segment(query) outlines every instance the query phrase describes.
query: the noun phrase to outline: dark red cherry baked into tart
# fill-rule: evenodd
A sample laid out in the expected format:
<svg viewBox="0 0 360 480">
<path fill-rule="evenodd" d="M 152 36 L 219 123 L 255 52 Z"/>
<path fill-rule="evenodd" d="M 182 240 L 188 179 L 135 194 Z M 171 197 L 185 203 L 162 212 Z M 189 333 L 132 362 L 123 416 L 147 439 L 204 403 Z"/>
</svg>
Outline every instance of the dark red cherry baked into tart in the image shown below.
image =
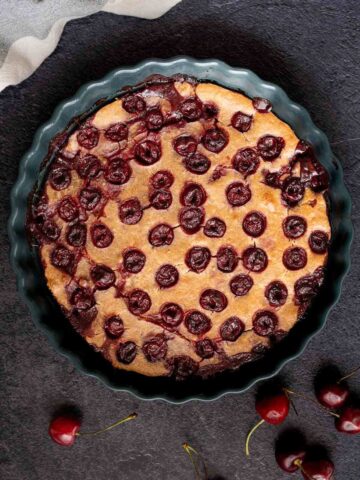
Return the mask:
<svg viewBox="0 0 360 480">
<path fill-rule="evenodd" d="M 328 187 L 327 173 L 315 157 L 311 147 L 298 139 L 290 127 L 274 115 L 269 100 L 258 98 L 252 100 L 239 93 L 211 84 L 180 76 L 169 78 L 154 76 L 136 89 L 122 95 L 85 120 L 56 150 L 41 193 L 33 198 L 29 211 L 28 230 L 38 247 L 49 289 L 76 330 L 116 368 L 134 371 L 149 376 L 172 376 L 181 380 L 191 375 L 203 376 L 237 366 L 242 362 L 257 358 L 290 330 L 317 294 L 322 281 L 331 234 L 324 194 Z"/>
</svg>

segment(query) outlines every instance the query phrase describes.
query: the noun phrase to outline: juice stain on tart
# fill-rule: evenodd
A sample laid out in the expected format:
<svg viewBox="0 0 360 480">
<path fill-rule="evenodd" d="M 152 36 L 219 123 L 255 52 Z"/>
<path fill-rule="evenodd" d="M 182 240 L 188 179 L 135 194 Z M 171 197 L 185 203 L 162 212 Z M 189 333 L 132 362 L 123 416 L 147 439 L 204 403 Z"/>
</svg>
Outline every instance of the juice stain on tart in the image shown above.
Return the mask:
<svg viewBox="0 0 360 480">
<path fill-rule="evenodd" d="M 180 76 L 171 78 L 153 76 L 133 93 L 128 93 L 102 107 L 60 145 L 54 142 L 53 159 L 41 193 L 33 197 L 28 216 L 28 231 L 38 247 L 49 289 L 77 331 L 117 368 L 135 371 L 148 376 L 172 376 L 181 380 L 191 375 L 208 375 L 259 357 L 288 332 L 318 293 L 323 277 L 331 235 L 324 194 L 328 187 L 328 176 L 309 145 L 297 138 L 289 126 L 276 117 L 268 100 L 260 98 L 249 99 L 243 95 L 215 85 Z"/>
</svg>

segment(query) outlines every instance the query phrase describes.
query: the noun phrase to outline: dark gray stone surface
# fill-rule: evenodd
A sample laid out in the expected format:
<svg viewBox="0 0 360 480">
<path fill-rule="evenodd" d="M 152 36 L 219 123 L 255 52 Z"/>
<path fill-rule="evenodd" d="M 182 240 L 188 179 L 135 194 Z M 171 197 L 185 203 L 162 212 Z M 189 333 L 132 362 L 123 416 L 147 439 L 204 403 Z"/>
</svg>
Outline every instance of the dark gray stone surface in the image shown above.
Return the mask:
<svg viewBox="0 0 360 480">
<path fill-rule="evenodd" d="M 193 478 L 191 466 L 180 446 L 186 440 L 203 453 L 212 472 L 227 480 L 278 480 L 287 478 L 276 466 L 273 454 L 274 441 L 278 433 L 290 427 L 300 428 L 310 443 L 325 445 L 336 466 L 336 480 L 358 480 L 360 476 L 359 439 L 338 434 L 334 429 L 333 420 L 311 404 L 298 401 L 299 418 L 293 412 L 282 427 L 264 427 L 258 431 L 252 445 L 253 456 L 248 461 L 244 455 L 245 434 L 257 419 L 254 409 L 255 388 L 242 395 L 231 395 L 211 403 L 195 402 L 176 407 L 162 402 L 142 402 L 129 395 L 112 392 L 96 380 L 78 373 L 68 361 L 54 351 L 45 338 L 34 326 L 27 310 L 17 295 L 14 276 L 8 262 L 8 242 L 5 226 L 9 213 L 9 191 L 16 178 L 19 159 L 29 147 L 36 129 L 49 117 L 58 102 L 72 95 L 84 82 L 101 77 L 111 69 L 155 56 L 162 58 L 184 53 L 200 58 L 217 57 L 233 65 L 250 68 L 266 79 L 281 85 L 291 97 L 309 109 L 316 124 L 327 133 L 344 168 L 346 182 L 352 194 L 355 239 L 352 250 L 352 268 L 345 281 L 341 299 L 332 312 L 325 328 L 310 344 L 302 357 L 288 365 L 281 374 L 299 390 L 312 394 L 313 377 L 322 365 L 336 362 L 344 372 L 360 364 L 359 295 L 360 245 L 358 237 L 360 222 L 360 140 L 349 141 L 360 136 L 359 58 L 360 44 L 360 16 L 358 0 L 307 1 L 277 0 L 200 1 L 186 0 L 161 19 L 150 21 L 99 14 L 72 22 L 67 26 L 57 50 L 30 78 L 17 87 L 10 87 L 0 94 L 1 225 L 0 378 L 0 477 L 4 480 L 56 480 L 141 479 L 184 480 Z M 82 439 L 72 449 L 64 449 L 50 442 L 47 433 L 48 421 L 54 410 L 65 404 L 77 405 L 84 414 L 84 428 L 90 429 L 110 422 L 134 410 L 139 412 L 139 419 L 96 439 Z M 354 391 L 360 393 L 360 376 L 350 381 Z"/>
</svg>

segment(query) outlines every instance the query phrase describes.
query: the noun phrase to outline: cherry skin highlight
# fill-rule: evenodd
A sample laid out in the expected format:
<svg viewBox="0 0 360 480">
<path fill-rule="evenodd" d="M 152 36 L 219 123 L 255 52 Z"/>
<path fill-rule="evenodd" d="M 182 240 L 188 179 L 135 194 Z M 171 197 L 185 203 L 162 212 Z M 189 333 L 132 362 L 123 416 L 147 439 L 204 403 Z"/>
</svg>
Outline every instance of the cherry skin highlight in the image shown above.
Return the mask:
<svg viewBox="0 0 360 480">
<path fill-rule="evenodd" d="M 133 225 L 139 222 L 143 215 L 143 211 L 139 199 L 135 197 L 125 201 L 119 205 L 119 217 L 121 222 L 129 225 Z"/>
<path fill-rule="evenodd" d="M 231 292 L 236 296 L 243 296 L 247 294 L 250 290 L 252 287 L 254 282 L 250 276 L 245 274 L 239 274 L 232 278 L 232 279 L 229 284 Z"/>
<path fill-rule="evenodd" d="M 316 230 L 311 233 L 309 237 L 309 245 L 312 251 L 317 254 L 325 254 L 327 251 L 329 241 L 329 237 L 327 233 L 320 230 Z"/>
<path fill-rule="evenodd" d="M 95 286 L 99 290 L 105 290 L 109 288 L 114 284 L 116 279 L 115 272 L 107 266 L 102 264 L 98 264 L 91 268 L 90 272 L 90 276 Z"/>
</svg>

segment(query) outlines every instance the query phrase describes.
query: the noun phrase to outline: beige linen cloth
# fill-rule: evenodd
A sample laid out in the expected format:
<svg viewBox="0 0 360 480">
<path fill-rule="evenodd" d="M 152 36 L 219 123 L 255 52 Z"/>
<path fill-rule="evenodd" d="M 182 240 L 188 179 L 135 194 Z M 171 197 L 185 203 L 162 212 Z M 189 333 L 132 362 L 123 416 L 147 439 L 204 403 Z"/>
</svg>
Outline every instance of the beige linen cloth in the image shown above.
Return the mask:
<svg viewBox="0 0 360 480">
<path fill-rule="evenodd" d="M 151 20 L 163 15 L 182 0 L 0 0 L 0 91 L 10 85 L 14 85 L 22 81 L 32 74 L 49 55 L 53 52 L 57 45 L 65 25 L 70 20 L 86 16 L 100 11 L 109 12 L 116 14 L 143 18 Z"/>
</svg>

